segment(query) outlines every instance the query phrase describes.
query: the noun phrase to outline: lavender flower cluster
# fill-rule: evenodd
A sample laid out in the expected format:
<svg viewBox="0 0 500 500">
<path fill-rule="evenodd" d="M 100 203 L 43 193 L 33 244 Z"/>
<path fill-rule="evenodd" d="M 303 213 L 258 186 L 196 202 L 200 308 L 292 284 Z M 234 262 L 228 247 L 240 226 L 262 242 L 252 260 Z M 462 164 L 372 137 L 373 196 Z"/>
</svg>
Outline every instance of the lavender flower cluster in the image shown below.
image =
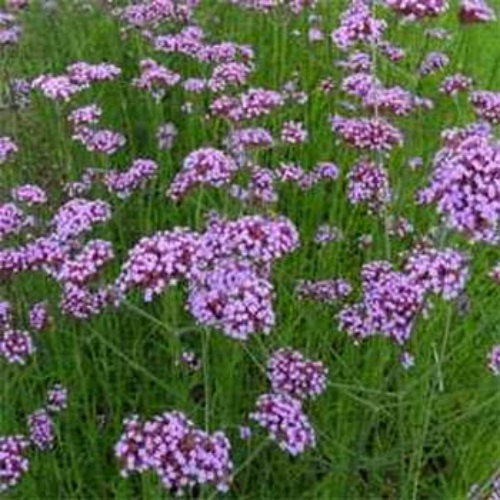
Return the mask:
<svg viewBox="0 0 500 500">
<path fill-rule="evenodd" d="M 124 432 L 115 446 L 115 454 L 121 466 L 122 475 L 127 478 L 130 474 L 152 472 L 158 476 L 163 486 L 172 493 L 181 495 L 194 486 L 211 485 L 221 492 L 227 491 L 231 482 L 233 466 L 230 455 L 231 447 L 227 437 L 221 431 L 210 434 L 199 429 L 181 412 L 167 412 L 143 422 L 135 414 L 124 421 Z"/>
</svg>

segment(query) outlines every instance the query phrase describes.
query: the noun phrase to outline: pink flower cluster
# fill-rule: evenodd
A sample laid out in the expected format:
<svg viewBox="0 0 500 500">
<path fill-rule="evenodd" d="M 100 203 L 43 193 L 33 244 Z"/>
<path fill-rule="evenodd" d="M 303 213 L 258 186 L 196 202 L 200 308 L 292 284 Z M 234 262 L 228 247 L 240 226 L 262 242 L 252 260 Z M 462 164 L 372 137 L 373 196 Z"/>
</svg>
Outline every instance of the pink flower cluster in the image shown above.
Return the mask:
<svg viewBox="0 0 500 500">
<path fill-rule="evenodd" d="M 136 159 L 128 170 L 124 172 L 113 170 L 106 173 L 104 177 L 104 183 L 110 193 L 115 193 L 120 199 L 125 199 L 131 195 L 135 191 L 143 187 L 146 182 L 155 178 L 158 171 L 158 166 L 154 161 L 145 159 Z"/>
<path fill-rule="evenodd" d="M 460 73 L 456 73 L 456 74 L 448 76 L 443 80 L 440 86 L 440 92 L 447 95 L 454 96 L 461 92 L 468 92 L 472 87 L 473 82 L 471 78 L 464 75 Z"/>
<path fill-rule="evenodd" d="M 272 284 L 265 278 L 260 276 L 253 265 L 242 261 L 228 260 L 219 262 L 215 268 L 198 273 L 195 279 L 191 281 L 188 303 L 189 310 L 195 319 L 201 324 L 221 330 L 226 336 L 239 340 L 247 340 L 249 336 L 257 332 L 268 334 L 274 325 L 275 317 L 272 304 L 273 294 Z"/>
<path fill-rule="evenodd" d="M 476 114 L 479 118 L 493 124 L 500 124 L 500 92 L 482 91 L 476 91 L 471 94 L 470 99 Z"/>
<path fill-rule="evenodd" d="M 218 220 L 212 221 L 206 233 L 200 234 L 184 229 L 158 233 L 148 238 L 143 238 L 131 251 L 117 282 L 118 289 L 125 294 L 136 288 L 143 291 L 145 300 L 149 300 L 180 280 L 187 280 L 189 284 L 188 307 L 195 318 L 202 324 L 220 329 L 228 336 L 244 340 L 250 335 L 260 331 L 268 333 L 275 322 L 272 307 L 272 285 L 262 271 L 275 260 L 294 250 L 298 245 L 298 235 L 293 225 L 286 219 L 269 220 L 259 216 L 249 216 L 233 221 Z"/>
<path fill-rule="evenodd" d="M 468 262 L 462 253 L 449 248 L 441 250 L 423 247 L 412 251 L 406 261 L 403 272 L 393 271 L 391 263 L 384 261 L 378 261 L 363 265 L 362 277 L 363 298 L 361 302 L 343 308 L 338 315 L 340 327 L 357 341 L 379 334 L 389 338 L 399 344 L 405 343 L 409 338 L 418 315 L 425 309 L 427 295 L 433 293 L 447 300 L 455 299 L 463 291 L 468 277 Z"/>
<path fill-rule="evenodd" d="M 280 449 L 288 453 L 293 456 L 303 453 L 310 448 L 314 448 L 316 444 L 316 437 L 315 432 L 306 414 L 304 413 L 301 401 L 283 393 L 277 394 L 270 393 L 261 395 L 257 400 L 255 411 L 250 414 L 250 419 L 254 421 L 267 431 L 271 439 L 277 443 Z"/>
<path fill-rule="evenodd" d="M 384 0 L 387 5 L 398 14 L 415 18 L 434 17 L 444 14 L 449 8 L 449 0 Z"/>
<path fill-rule="evenodd" d="M 9 137 L 0 137 L 0 165 L 7 162 L 14 154 L 18 152 L 18 147 L 14 141 Z"/>
<path fill-rule="evenodd" d="M 310 300 L 327 303 L 334 303 L 343 300 L 352 293 L 352 287 L 349 282 L 343 279 L 329 279 L 320 281 L 303 280 L 299 281 L 294 291 L 300 300 Z"/>
<path fill-rule="evenodd" d="M 139 77 L 133 80 L 133 85 L 140 89 L 149 92 L 158 102 L 165 96 L 166 89 L 176 86 L 181 80 L 181 76 L 177 73 L 174 72 L 159 64 L 154 59 L 147 59 L 140 62 L 140 67 L 141 73 Z"/>
<path fill-rule="evenodd" d="M 31 219 L 25 215 L 23 211 L 13 203 L 8 203 L 0 205 L 0 241 L 10 236 L 18 234 L 27 226 L 31 225 Z"/>
<path fill-rule="evenodd" d="M 390 202 L 391 196 L 391 191 L 387 172 L 384 167 L 364 157 L 352 168 L 348 175 L 348 198 L 351 204 L 356 205 L 365 203 L 372 212 L 379 212 Z"/>
<path fill-rule="evenodd" d="M 28 450 L 33 447 L 42 451 L 46 451 L 52 448 L 55 442 L 54 423 L 52 417 L 49 412 L 53 411 L 48 406 L 35 411 L 27 417 L 28 431 L 28 438 L 23 435 L 5 436 L 0 436 L 0 493 L 3 493 L 18 484 L 22 478 L 29 470 L 29 460 L 27 457 Z M 49 390 L 48 394 L 55 390 L 60 394 L 62 390 L 66 396 L 66 390 L 62 385 L 57 385 Z M 64 398 L 64 405 L 59 404 L 54 412 L 58 412 L 65 408 L 66 402 Z"/>
<path fill-rule="evenodd" d="M 178 495 L 195 486 L 211 485 L 221 492 L 227 491 L 232 479 L 231 445 L 223 432 L 208 433 L 196 428 L 192 422 L 181 412 L 168 412 L 157 416 L 148 421 L 142 422 L 138 416 L 131 416 L 124 421 L 125 429 L 115 447 L 115 455 L 120 463 L 122 475 L 126 477 L 134 473 L 153 472 L 158 476 L 162 484 L 170 493 Z"/>
<path fill-rule="evenodd" d="M 418 194 L 420 203 L 436 204 L 438 212 L 448 226 L 463 233 L 473 241 L 480 241 L 493 243 L 498 241 L 498 226 L 500 218 L 500 190 L 497 179 L 500 174 L 500 146 L 487 126 L 477 125 L 466 129 L 450 130 L 443 132 L 443 148 L 435 155 L 433 170 L 429 185 Z"/>
<path fill-rule="evenodd" d="M 232 122 L 240 122 L 254 119 L 269 115 L 274 110 L 281 107 L 285 104 L 285 100 L 280 92 L 258 88 L 252 88 L 237 97 L 232 97 L 225 95 L 216 98 L 210 105 L 211 112 L 216 116 L 227 119 Z"/>
<path fill-rule="evenodd" d="M 387 23 L 383 20 L 373 17 L 369 4 L 364 0 L 353 0 L 350 4 L 349 8 L 341 15 L 340 26 L 331 34 L 332 40 L 339 49 L 346 50 L 358 44 L 369 44 L 367 45 L 377 44 L 382 38 L 383 34 L 387 27 Z"/>
<path fill-rule="evenodd" d="M 29 443 L 24 436 L 18 435 L 14 436 L 0 436 L 0 493 L 2 493 L 19 483 L 24 474 L 29 471 L 29 461 L 26 457 L 25 454 L 29 446 Z"/>
<path fill-rule="evenodd" d="M 488 367 L 494 375 L 499 376 L 500 376 L 500 345 L 495 345 L 488 354 Z"/>
<path fill-rule="evenodd" d="M 100 82 L 113 81 L 121 74 L 121 70 L 116 66 L 108 63 L 92 64 L 83 61 L 69 65 L 66 69 L 66 74 L 56 76 L 49 74 L 39 76 L 32 81 L 31 85 L 33 89 L 40 90 L 44 96 L 51 100 L 68 102 L 72 99 L 74 95 L 90 87 L 91 84 Z"/>
<path fill-rule="evenodd" d="M 304 357 L 302 353 L 288 348 L 283 348 L 274 352 L 267 364 L 268 377 L 271 383 L 272 390 L 277 394 L 286 394 L 300 400 L 315 399 L 325 391 L 327 386 L 327 377 L 328 371 L 321 361 L 312 361 Z"/>
<path fill-rule="evenodd" d="M 396 146 L 401 146 L 403 143 L 403 135 L 398 129 L 382 118 L 346 118 L 336 115 L 331 118 L 332 131 L 336 134 L 340 136 L 343 141 L 354 148 L 366 151 L 372 151 L 389 152 Z"/>
<path fill-rule="evenodd" d="M 486 0 L 461 0 L 459 14 L 460 21 L 465 24 L 482 23 L 492 22 L 496 21 L 497 17 L 494 10 L 489 6 Z"/>
<path fill-rule="evenodd" d="M 24 185 L 15 187 L 11 191 L 11 195 L 14 200 L 18 202 L 26 204 L 28 206 L 39 205 L 43 205 L 47 203 L 48 198 L 46 192 L 40 187 L 36 185 L 30 184 L 26 184 Z"/>
<path fill-rule="evenodd" d="M 192 152 L 185 158 L 181 171 L 177 173 L 170 186 L 166 195 L 175 201 L 180 201 L 190 189 L 197 185 L 207 185 L 218 188 L 228 184 L 239 169 L 234 159 L 221 151 L 213 148 L 203 148 Z"/>
</svg>

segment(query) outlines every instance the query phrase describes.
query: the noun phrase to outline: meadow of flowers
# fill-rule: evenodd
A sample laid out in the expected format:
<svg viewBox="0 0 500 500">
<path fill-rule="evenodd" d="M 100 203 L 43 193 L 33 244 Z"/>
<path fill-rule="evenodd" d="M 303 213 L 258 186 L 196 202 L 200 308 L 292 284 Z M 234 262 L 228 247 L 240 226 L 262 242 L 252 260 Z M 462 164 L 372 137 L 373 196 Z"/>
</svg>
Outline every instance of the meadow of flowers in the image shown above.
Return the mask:
<svg viewBox="0 0 500 500">
<path fill-rule="evenodd" d="M 81 0 L 7 0 L 0 10 L 0 364 L 2 383 L 0 421 L 0 494 L 19 499 L 189 498 L 288 499 L 500 499 L 500 224 L 500 4 L 495 0 L 150 0 L 134 3 Z"/>
</svg>

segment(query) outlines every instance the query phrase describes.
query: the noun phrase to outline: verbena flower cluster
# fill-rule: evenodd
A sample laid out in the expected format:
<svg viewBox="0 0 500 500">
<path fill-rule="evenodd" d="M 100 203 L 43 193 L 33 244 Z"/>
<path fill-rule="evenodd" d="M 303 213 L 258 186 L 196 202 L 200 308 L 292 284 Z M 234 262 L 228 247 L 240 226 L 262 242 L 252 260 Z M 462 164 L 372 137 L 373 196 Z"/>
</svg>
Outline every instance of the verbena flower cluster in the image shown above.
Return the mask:
<svg viewBox="0 0 500 500">
<path fill-rule="evenodd" d="M 169 412 L 154 417 L 147 421 L 141 421 L 139 417 L 134 415 L 124 421 L 124 432 L 115 446 L 115 454 L 121 466 L 122 475 L 126 477 L 132 474 L 151 472 L 156 474 L 164 487 L 174 494 L 181 495 L 194 486 L 211 485 L 221 492 L 227 491 L 231 482 L 233 466 L 231 459 L 231 446 L 226 436 L 221 431 L 210 434 L 197 428 L 182 412 Z"/>
</svg>

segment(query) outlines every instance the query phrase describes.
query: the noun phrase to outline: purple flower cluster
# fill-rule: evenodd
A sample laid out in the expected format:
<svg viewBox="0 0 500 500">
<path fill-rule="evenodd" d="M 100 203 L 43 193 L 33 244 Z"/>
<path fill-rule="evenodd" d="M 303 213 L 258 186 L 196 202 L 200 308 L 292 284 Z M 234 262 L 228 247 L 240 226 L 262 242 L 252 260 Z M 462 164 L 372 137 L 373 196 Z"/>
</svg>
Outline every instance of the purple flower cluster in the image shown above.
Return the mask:
<svg viewBox="0 0 500 500">
<path fill-rule="evenodd" d="M 123 266 L 118 282 L 118 287 L 122 293 L 126 293 L 135 288 L 142 290 L 146 301 L 150 301 L 155 295 L 159 295 L 169 286 L 174 285 L 180 280 L 188 277 L 194 265 L 195 257 L 197 250 L 198 234 L 186 229 L 176 229 L 172 231 L 160 232 L 150 237 L 143 237 L 129 252 L 128 259 Z"/>
<path fill-rule="evenodd" d="M 497 17 L 494 10 L 489 6 L 485 0 L 461 0 L 459 14 L 460 21 L 464 24 L 484 23 L 496 21 Z"/>
<path fill-rule="evenodd" d="M 201 324 L 221 330 L 226 336 L 239 340 L 247 340 L 250 335 L 258 332 L 268 334 L 274 325 L 275 317 L 272 305 L 273 291 L 272 284 L 266 279 L 260 276 L 253 265 L 242 261 L 228 260 L 217 263 L 217 267 L 197 274 L 196 279 L 191 280 L 188 302 L 189 309 L 194 318 Z"/>
<path fill-rule="evenodd" d="M 45 409 L 39 409 L 31 414 L 27 417 L 29 432 L 29 437 L 32 444 L 37 448 L 43 451 L 51 449 L 55 443 L 54 424 L 52 418 Z"/>
<path fill-rule="evenodd" d="M 339 135 L 344 142 L 357 149 L 368 151 L 390 152 L 396 146 L 401 146 L 403 143 L 403 136 L 401 132 L 387 121 L 381 118 L 346 118 L 336 115 L 331 118 L 332 131 L 336 134 Z"/>
<path fill-rule="evenodd" d="M 0 333 L 0 357 L 4 358 L 8 363 L 24 365 L 28 359 L 36 350 L 31 336 L 29 332 L 20 330 L 6 329 Z"/>
<path fill-rule="evenodd" d="M 353 205 L 366 204 L 371 211 L 377 212 L 381 210 L 390 202 L 391 196 L 391 192 L 388 175 L 384 167 L 366 158 L 359 161 L 350 171 L 348 175 L 348 199 Z"/>
<path fill-rule="evenodd" d="M 249 128 L 237 129 L 231 132 L 226 141 L 227 146 L 230 151 L 234 151 L 236 154 L 247 150 L 260 149 L 266 149 L 273 146 L 273 138 L 270 132 L 263 128 L 255 127 L 257 128 Z"/>
<path fill-rule="evenodd" d="M 426 291 L 440 296 L 445 300 L 451 300 L 457 298 L 462 292 L 465 287 L 469 275 L 468 260 L 464 254 L 451 248 L 438 249 L 432 248 L 420 248 L 412 251 L 408 256 L 405 263 L 404 270 L 417 285 L 424 287 Z"/>
<path fill-rule="evenodd" d="M 180 201 L 190 189 L 197 185 L 204 185 L 204 184 L 218 188 L 228 184 L 239 169 L 234 159 L 221 151 L 213 148 L 203 148 L 192 152 L 184 159 L 183 166 L 180 172 L 177 173 L 167 192 L 167 196 L 176 201 Z"/>
<path fill-rule="evenodd" d="M 98 105 L 93 104 L 78 108 L 74 110 L 70 113 L 68 117 L 68 121 L 75 127 L 83 125 L 92 125 L 97 124 L 100 120 L 102 114 L 102 110 Z"/>
<path fill-rule="evenodd" d="M 448 248 L 441 250 L 426 247 L 413 250 L 407 257 L 403 271 L 399 272 L 392 270 L 392 265 L 385 261 L 376 261 L 363 266 L 362 275 L 363 298 L 361 302 L 344 308 L 338 315 L 340 327 L 358 341 L 376 334 L 380 334 L 392 339 L 398 344 L 404 344 L 409 338 L 414 324 L 420 312 L 425 311 L 427 294 L 439 295 L 445 300 L 455 299 L 463 292 L 468 276 L 468 263 L 466 257 L 458 251 Z"/>
<path fill-rule="evenodd" d="M 64 239 L 75 237 L 90 231 L 95 224 L 107 222 L 111 216 L 111 209 L 108 203 L 101 200 L 88 200 L 81 198 L 76 198 L 67 202 L 58 209 L 51 222 L 58 237 Z"/>
<path fill-rule="evenodd" d="M 250 419 L 256 422 L 268 432 L 271 439 L 277 442 L 280 449 L 294 456 L 303 453 L 309 448 L 314 448 L 316 444 L 316 439 L 315 432 L 306 414 L 304 413 L 301 401 L 294 398 L 286 394 L 263 394 L 257 399 L 255 411 L 250 414 Z"/>
<path fill-rule="evenodd" d="M 40 302 L 35 304 L 30 308 L 29 313 L 29 323 L 32 330 L 36 332 L 40 332 L 46 330 L 50 323 L 50 319 L 48 310 L 48 306 L 46 302 Z"/>
<path fill-rule="evenodd" d="M 328 224 L 324 224 L 319 226 L 314 237 L 315 243 L 322 245 L 333 242 L 337 242 L 342 241 L 344 237 L 342 231 L 338 227 L 329 225 Z"/>
<path fill-rule="evenodd" d="M 122 475 L 126 477 L 134 473 L 154 472 L 159 478 L 163 486 L 173 494 L 181 495 L 185 490 L 196 486 L 211 485 L 221 492 L 227 491 L 231 482 L 233 465 L 230 458 L 231 446 L 225 435 L 221 431 L 210 434 L 199 429 L 180 412 L 167 412 L 143 423 L 138 416 L 131 416 L 124 421 L 125 429 L 115 447 L 115 455 L 120 463 Z"/>
<path fill-rule="evenodd" d="M 443 132 L 444 147 L 435 155 L 433 170 L 429 185 L 419 193 L 419 201 L 426 204 L 436 203 L 438 212 L 448 226 L 463 233 L 473 241 L 480 241 L 493 243 L 498 241 L 498 225 L 500 218 L 500 190 L 497 179 L 500 174 L 500 147 L 488 127 L 475 125 L 466 129 L 450 130 Z"/>
<path fill-rule="evenodd" d="M 213 114 L 226 119 L 232 122 L 240 122 L 257 118 L 269 115 L 272 111 L 285 105 L 285 100 L 283 96 L 280 92 L 258 88 L 252 88 L 238 97 L 232 97 L 225 95 L 219 97 L 212 101 L 210 108 Z"/>
<path fill-rule="evenodd" d="M 57 277 L 61 282 L 78 286 L 82 286 L 97 276 L 100 270 L 109 262 L 114 258 L 113 246 L 110 242 L 103 240 L 90 240 L 85 246 L 74 258 L 65 260 L 61 267 Z"/>
<path fill-rule="evenodd" d="M 173 123 L 165 123 L 160 126 L 157 131 L 156 136 L 158 143 L 158 147 L 160 150 L 169 151 L 173 146 L 178 133 L 177 129 Z"/>
<path fill-rule="evenodd" d="M 447 95 L 454 96 L 461 92 L 468 92 L 472 87 L 473 81 L 471 78 L 464 75 L 460 73 L 456 73 L 456 74 L 448 76 L 443 80 L 440 86 L 440 92 Z"/>
<path fill-rule="evenodd" d="M 301 144 L 306 142 L 308 138 L 308 133 L 304 126 L 301 122 L 288 121 L 284 124 L 280 134 L 281 140 L 284 143 L 292 145 Z"/>
<path fill-rule="evenodd" d="M 399 14 L 406 17 L 420 18 L 427 17 L 435 17 L 444 14 L 449 8 L 449 0 L 384 0 L 386 5 Z"/>
<path fill-rule="evenodd" d="M 272 390 L 277 394 L 285 394 L 300 400 L 315 399 L 326 390 L 328 371 L 322 362 L 318 361 L 312 361 L 304 357 L 302 353 L 288 348 L 283 348 L 274 352 L 267 364 L 268 377 L 271 383 Z"/>
<path fill-rule="evenodd" d="M 7 203 L 0 206 L 0 241 L 1 241 L 9 236 L 19 234 L 25 227 L 30 225 L 30 220 L 21 209 L 12 203 Z"/>
<path fill-rule="evenodd" d="M 429 52 L 424 59 L 421 64 L 419 70 L 419 74 L 422 76 L 428 76 L 436 73 L 442 70 L 448 66 L 450 62 L 449 58 L 446 54 L 439 52 Z"/>
<path fill-rule="evenodd" d="M 345 331 L 357 341 L 362 340 L 373 335 L 380 334 L 393 340 L 398 344 L 402 344 L 408 340 L 417 317 L 424 305 L 425 289 L 417 284 L 407 274 L 393 271 L 390 263 L 382 260 L 363 265 L 362 276 L 363 297 L 361 302 L 343 308 L 338 315 L 340 328 Z"/>
<path fill-rule="evenodd" d="M 46 407 L 49 412 L 54 413 L 59 413 L 67 408 L 68 390 L 64 386 L 60 384 L 55 384 L 47 390 L 46 401 Z"/>
<path fill-rule="evenodd" d="M 352 287 L 349 282 L 343 279 L 329 279 L 325 280 L 314 281 L 308 280 L 302 280 L 297 283 L 295 290 L 297 297 L 302 300 L 310 300 L 327 303 L 334 303 L 345 299 L 352 291 Z"/>
<path fill-rule="evenodd" d="M 495 345 L 488 354 L 488 367 L 494 375 L 499 376 L 500 376 L 500 345 Z"/>
<path fill-rule="evenodd" d="M 244 63 L 238 62 L 226 62 L 215 67 L 210 78 L 208 85 L 212 92 L 221 92 L 230 86 L 241 86 L 246 84 L 254 68 Z"/>
<path fill-rule="evenodd" d="M 147 59 L 140 62 L 140 67 L 141 73 L 139 77 L 133 80 L 133 85 L 140 89 L 148 92 L 158 101 L 163 98 L 167 89 L 176 86 L 181 80 L 181 76 L 165 67 L 160 65 L 155 61 L 151 59 Z"/>
<path fill-rule="evenodd" d="M 24 474 L 29 470 L 29 460 L 24 456 L 29 446 L 29 442 L 21 435 L 15 436 L 0 436 L 0 493 L 2 493 L 19 483 Z"/>
<path fill-rule="evenodd" d="M 500 92 L 482 91 L 476 91 L 471 94 L 470 99 L 475 111 L 476 115 L 481 119 L 493 124 L 500 124 Z"/>
<path fill-rule="evenodd" d="M 75 132 L 72 137 L 77 142 L 78 142 L 84 146 L 88 152 L 95 153 L 101 153 L 109 156 L 114 154 L 126 144 L 126 138 L 120 133 L 115 131 L 104 129 L 98 131 L 86 126 L 79 126 L 75 128 Z"/>
<path fill-rule="evenodd" d="M 18 147 L 14 141 L 9 137 L 0 137 L 0 165 L 6 162 L 16 153 L 18 152 Z"/>
<path fill-rule="evenodd" d="M 340 26 L 331 34 L 332 40 L 339 49 L 346 50 L 358 44 L 369 44 L 367 45 L 377 44 L 382 38 L 383 34 L 387 27 L 387 23 L 383 20 L 377 19 L 372 15 L 370 7 L 365 0 L 353 0 L 350 4 L 348 9 L 341 15 Z"/>
<path fill-rule="evenodd" d="M 136 159 L 128 170 L 124 172 L 113 170 L 106 173 L 104 177 L 104 183 L 109 192 L 116 194 L 120 199 L 125 199 L 135 191 L 139 189 L 148 181 L 155 178 L 158 171 L 158 166 L 154 161 L 145 159 Z"/>
<path fill-rule="evenodd" d="M 11 190 L 11 195 L 14 200 L 18 202 L 23 203 L 29 206 L 38 205 L 42 205 L 47 203 L 48 198 L 46 192 L 40 187 L 36 185 L 30 184 L 25 184 L 27 185 L 17 186 Z"/>
</svg>

